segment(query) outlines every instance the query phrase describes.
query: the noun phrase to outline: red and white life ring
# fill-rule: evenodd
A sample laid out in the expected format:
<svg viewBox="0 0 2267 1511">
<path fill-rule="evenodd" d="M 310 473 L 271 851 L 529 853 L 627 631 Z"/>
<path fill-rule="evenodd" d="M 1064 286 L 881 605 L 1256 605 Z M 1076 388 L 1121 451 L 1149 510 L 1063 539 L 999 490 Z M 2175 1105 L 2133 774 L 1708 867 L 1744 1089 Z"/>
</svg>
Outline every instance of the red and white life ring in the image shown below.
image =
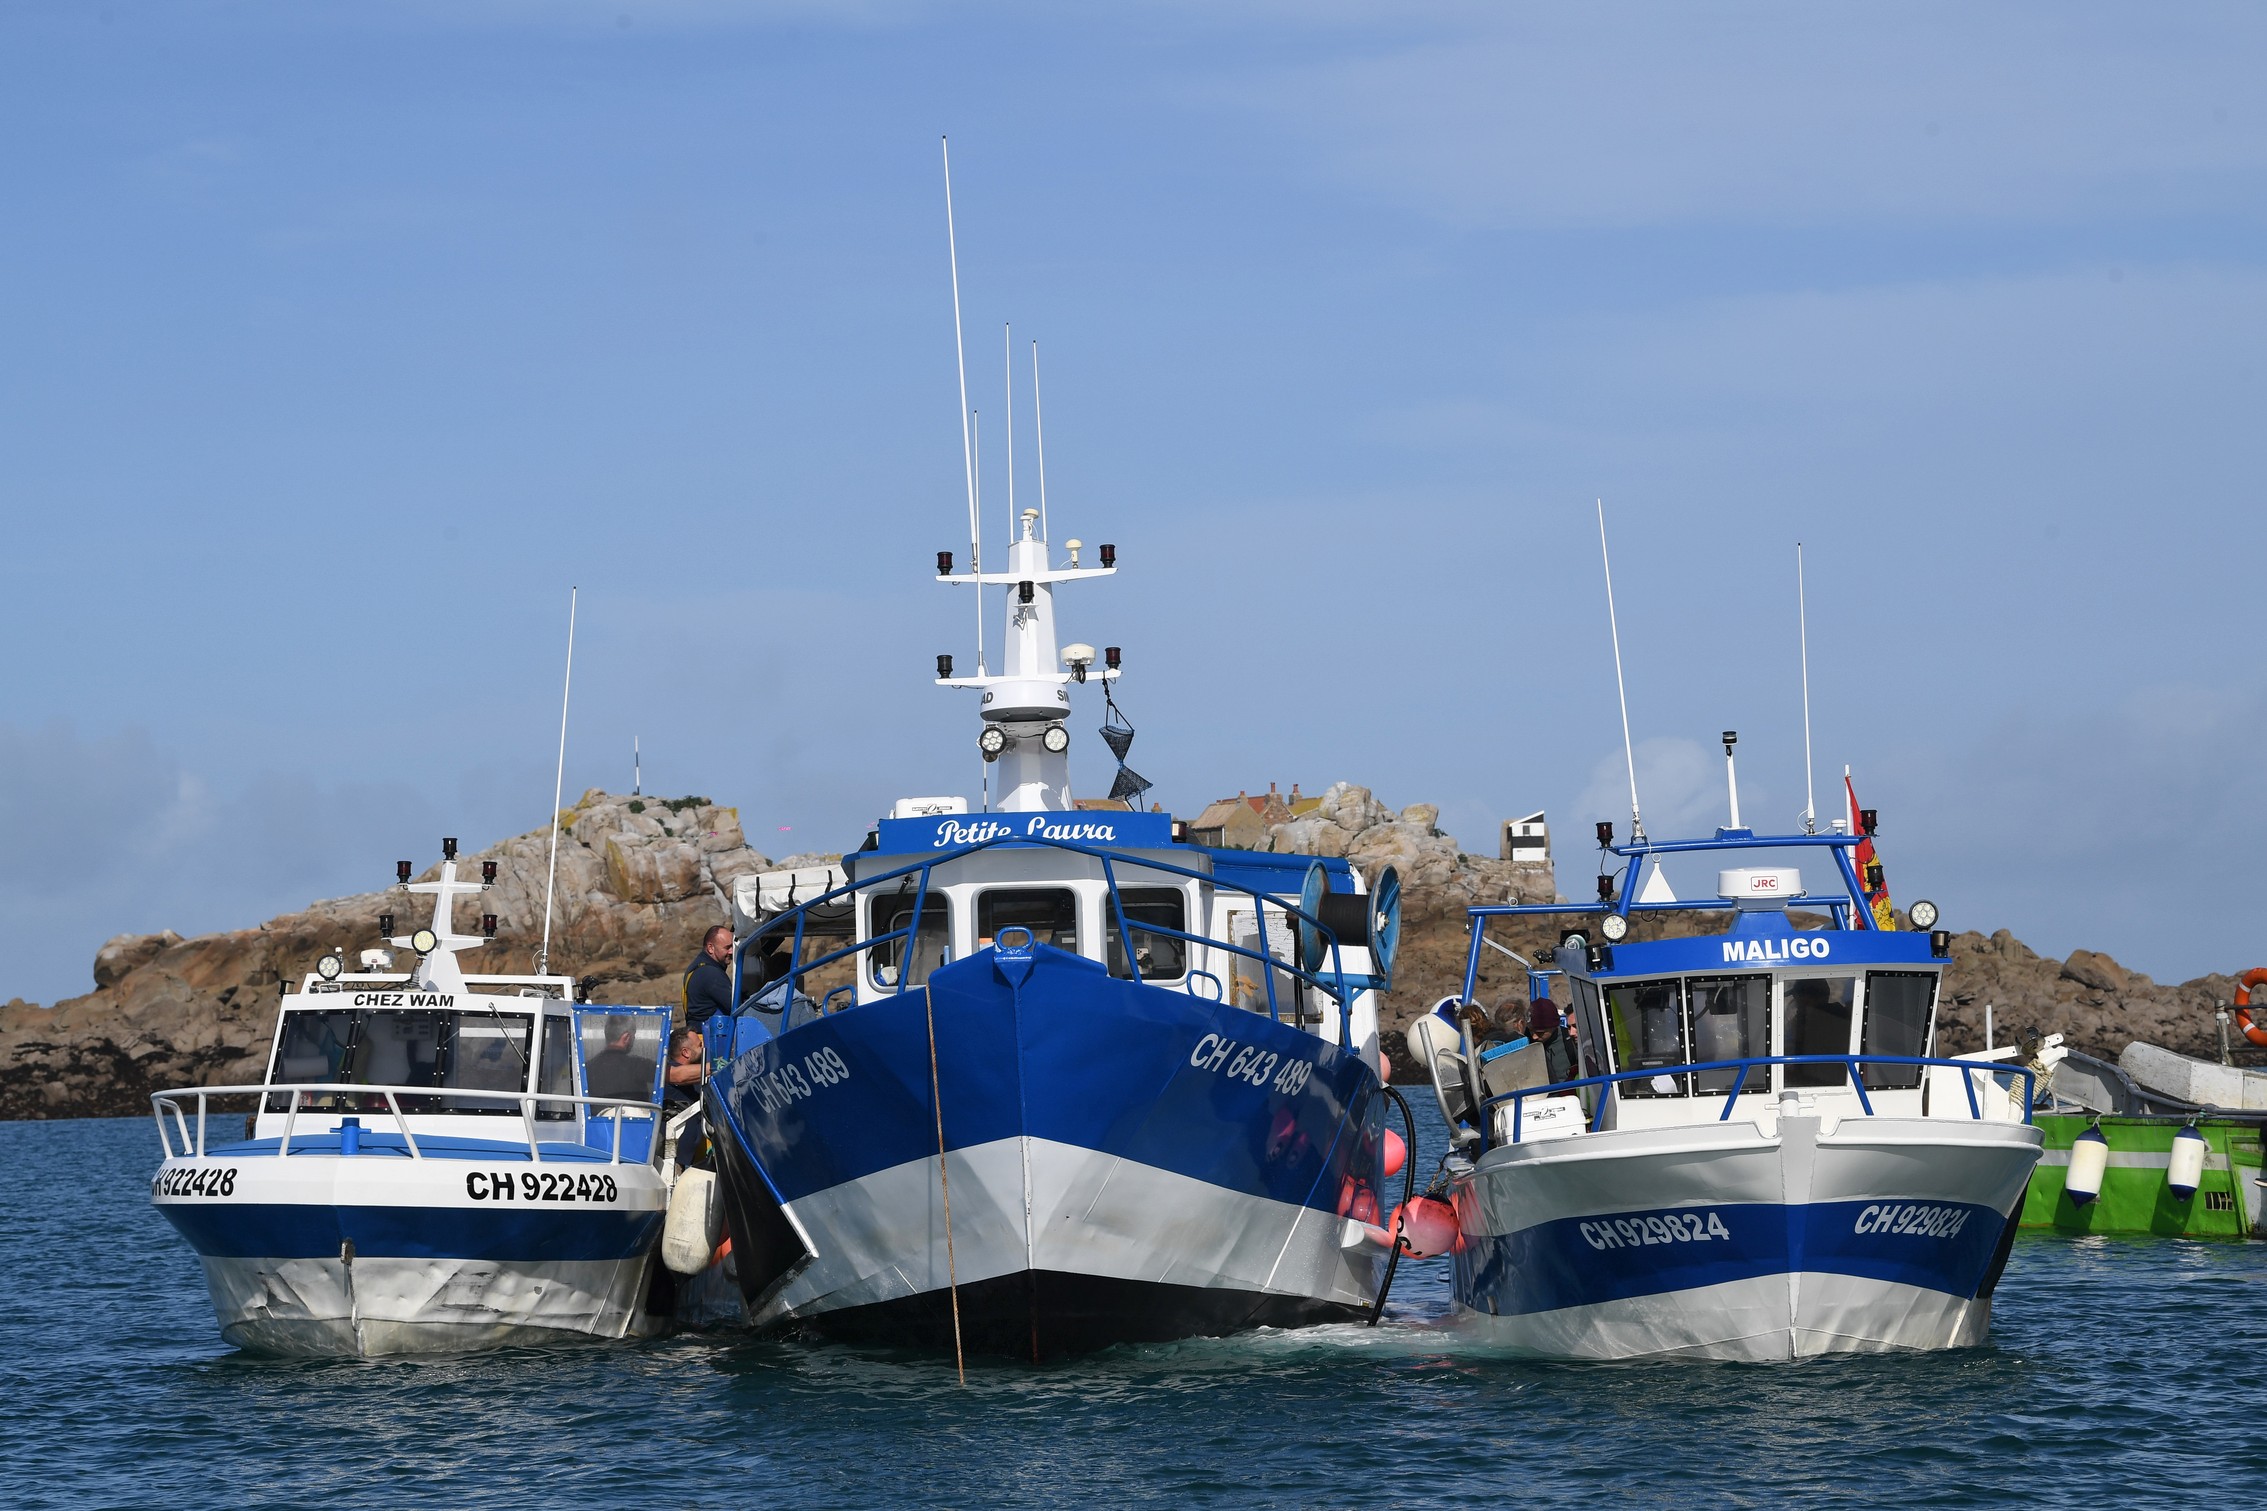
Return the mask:
<svg viewBox="0 0 2267 1511">
<path fill-rule="evenodd" d="M 2252 1010 L 2252 988 L 2267 985 L 2267 968 L 2255 968 L 2245 973 L 2240 980 L 2234 999 L 2234 1025 L 2251 1044 L 2267 1047 L 2267 1023 L 2259 1020 L 2267 1018 L 2267 1003 L 2263 1003 L 2259 1019 L 2255 1019 Z"/>
</svg>

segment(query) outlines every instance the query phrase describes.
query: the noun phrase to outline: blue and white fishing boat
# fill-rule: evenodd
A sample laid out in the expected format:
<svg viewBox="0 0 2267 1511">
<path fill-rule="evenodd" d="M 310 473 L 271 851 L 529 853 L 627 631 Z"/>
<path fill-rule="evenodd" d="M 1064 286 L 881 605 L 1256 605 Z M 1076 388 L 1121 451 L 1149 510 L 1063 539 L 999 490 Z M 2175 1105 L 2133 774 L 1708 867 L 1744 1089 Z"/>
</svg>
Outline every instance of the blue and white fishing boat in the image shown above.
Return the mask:
<svg viewBox="0 0 2267 1511">
<path fill-rule="evenodd" d="M 185 1088 L 152 1097 L 165 1159 L 152 1181 L 152 1201 L 198 1253 L 224 1338 L 245 1350 L 286 1355 L 369 1355 L 453 1351 L 575 1337 L 619 1338 L 656 1329 L 647 1304 L 670 1185 L 659 1107 L 668 1009 L 577 1006 L 573 979 L 558 975 L 466 975 L 455 957 L 494 936 L 494 914 L 474 936 L 454 932 L 452 902 L 493 883 L 496 863 L 484 862 L 481 882 L 460 880 L 452 839 L 435 882 L 411 882 L 408 861 L 398 867 L 403 891 L 434 896 L 431 925 L 385 943 L 417 953 L 413 970 L 397 974 L 387 949 L 365 950 L 357 973 L 335 951 L 282 998 L 266 1081 L 260 1085 Z M 248 1121 L 213 1104 L 257 1098 Z"/>
<path fill-rule="evenodd" d="M 705 1094 L 735 1265 L 753 1322 L 764 1327 L 803 1324 L 832 1337 L 1040 1358 L 1104 1345 L 1359 1317 L 1376 1302 L 1387 1258 L 1374 1226 L 1387 1157 L 1375 995 L 1389 976 L 1400 889 L 1389 868 L 1366 879 L 1342 861 L 1194 847 L 1169 814 L 1075 800 L 1068 758 L 1072 690 L 1113 685 L 1120 654 L 1056 642 L 1055 592 L 1116 570 L 1111 545 L 1094 566 L 1051 552 L 1035 510 L 1025 510 L 1004 572 L 955 571 L 940 552 L 939 581 L 1006 590 L 1004 670 L 959 677 L 941 656 L 937 684 L 981 695 L 980 750 L 996 778 L 996 801 L 978 812 L 962 797 L 901 799 L 834 874 L 743 879 L 739 897 L 738 980 L 772 1011 L 744 1013 Z M 1105 690 L 1122 798 L 1146 786 L 1122 766 L 1130 733 Z"/>
<path fill-rule="evenodd" d="M 1411 1049 L 1430 1071 L 1457 1144 L 1437 1194 L 1452 1208 L 1455 1311 L 1478 1334 L 1521 1353 L 1586 1360 L 1668 1356 L 1777 1361 L 1832 1352 L 1939 1349 L 1980 1343 L 2042 1138 L 2030 1121 L 2030 1072 L 1932 1054 L 1940 983 L 1951 950 L 1930 903 L 1913 904 L 1913 929 L 1887 930 L 1870 908 L 1851 855 L 1868 837 L 1838 820 L 1829 834 L 1759 835 L 1739 825 L 1735 784 L 1732 824 L 1699 841 L 1614 843 L 1610 824 L 1599 825 L 1601 850 L 1624 863 L 1619 881 L 1602 875 L 1598 905 L 1474 907 L 1464 1002 L 1473 1002 L 1485 951 L 1511 956 L 1540 1000 L 1557 974 L 1569 979 L 1580 1060 L 1573 1079 L 1549 1085 L 1540 1045 L 1474 1043 L 1468 1013 L 1425 1016 L 1410 1031 Z M 1491 921 L 1535 914 L 1589 914 L 1546 961 L 1528 961 L 1487 936 Z M 1657 867 L 1669 855 L 1712 856 L 1720 863 L 1715 898 L 1678 902 Z M 1637 940 L 1633 924 L 1677 914 L 1719 917 L 1722 932 Z M 1810 896 L 1788 858 L 1824 861 L 1835 886 Z M 1790 917 L 1790 906 L 1822 911 L 1825 928 Z"/>
</svg>

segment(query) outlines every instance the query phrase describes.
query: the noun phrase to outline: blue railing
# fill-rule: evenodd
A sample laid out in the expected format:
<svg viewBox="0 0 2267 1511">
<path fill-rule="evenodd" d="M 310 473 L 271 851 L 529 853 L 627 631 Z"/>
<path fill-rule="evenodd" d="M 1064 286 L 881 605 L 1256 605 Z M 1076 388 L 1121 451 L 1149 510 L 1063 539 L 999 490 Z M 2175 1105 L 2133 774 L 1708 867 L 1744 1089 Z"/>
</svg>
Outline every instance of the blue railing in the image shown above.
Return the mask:
<svg viewBox="0 0 2267 1511">
<path fill-rule="evenodd" d="M 1100 860 L 1130 979 L 1138 986 L 1143 980 L 1133 938 L 1135 932 L 1182 941 L 1259 962 L 1271 1021 L 1282 1022 L 1274 974 L 1278 971 L 1333 998 L 1340 1006 L 1341 1045 L 1351 1045 L 1351 1003 L 1355 991 L 1389 985 L 1389 977 L 1347 973 L 1336 933 L 1317 916 L 1307 913 L 1295 902 L 1160 859 L 1128 856 L 1083 843 L 1027 836 L 1006 836 L 955 848 L 845 885 L 798 903 L 751 931 L 734 949 L 733 1000 L 739 1003 L 746 953 L 756 945 L 777 943 L 793 922 L 783 1006 L 793 1001 L 803 978 L 829 964 L 905 940 L 892 995 L 902 995 L 909 986 L 913 948 L 927 903 L 932 870 L 996 846 L 1055 849 Z M 1219 891 L 1251 898 L 1255 923 L 1264 944 L 1268 907 L 1314 929 L 1329 949 L 1329 969 L 1309 971 L 1296 957 L 1280 958 L 1227 941 L 1159 924 L 1130 924 L 1115 876 L 1119 863 L 1143 871 L 1202 881 Z M 802 961 L 810 910 L 871 894 L 907 877 L 916 877 L 913 908 L 903 926 Z M 1185 976 L 1189 983 L 1201 976 L 1220 984 L 1211 972 L 1191 969 Z M 838 987 L 826 995 L 829 1002 L 845 988 Z"/>
<path fill-rule="evenodd" d="M 1972 1120 L 1982 1121 L 1982 1112 L 1972 1076 L 2020 1075 L 2024 1080 L 2023 1121 L 2030 1124 L 2036 1094 L 2035 1073 L 2026 1067 L 1979 1061 L 1926 1057 L 1858 1054 L 1757 1057 L 1641 1068 L 1491 1095 L 1482 1100 L 1485 1109 L 1509 1100 L 1513 1108 L 1512 1143 L 1521 1142 L 1523 1102 L 1529 1096 L 1564 1094 L 1591 1087 L 1603 1087 L 1589 1121 L 1589 1131 L 1598 1132 L 1609 1104 L 1616 1099 L 1612 1088 L 1625 1081 L 1721 1070 L 1736 1072 L 1717 1121 L 1728 1121 L 1751 1068 L 1788 1065 L 1841 1065 L 1848 1073 L 1847 1089 L 1854 1089 L 1865 1116 L 1875 1115 L 1863 1076 L 1857 1073 L 1859 1065 L 1888 1065 L 1953 1068 L 1960 1070 Z M 1825 1086 L 1798 1090 L 1838 1090 L 1844 1087 Z M 1872 1090 L 1905 1090 L 1914 1088 L 1876 1087 Z M 1693 1096 L 1714 1095 L 1697 1091 Z"/>
</svg>

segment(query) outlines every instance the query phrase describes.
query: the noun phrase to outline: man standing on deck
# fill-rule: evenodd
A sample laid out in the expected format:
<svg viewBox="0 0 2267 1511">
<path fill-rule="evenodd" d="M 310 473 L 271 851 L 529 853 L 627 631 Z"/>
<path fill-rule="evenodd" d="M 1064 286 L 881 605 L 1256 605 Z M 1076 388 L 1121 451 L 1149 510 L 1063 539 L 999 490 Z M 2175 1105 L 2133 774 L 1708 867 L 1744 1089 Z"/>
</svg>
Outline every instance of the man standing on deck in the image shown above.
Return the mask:
<svg viewBox="0 0 2267 1511">
<path fill-rule="evenodd" d="M 719 1013 L 730 1016 L 734 1009 L 731 990 L 732 928 L 719 923 L 707 932 L 702 949 L 685 972 L 683 979 L 685 1027 L 701 1034 L 710 1016 Z"/>
</svg>

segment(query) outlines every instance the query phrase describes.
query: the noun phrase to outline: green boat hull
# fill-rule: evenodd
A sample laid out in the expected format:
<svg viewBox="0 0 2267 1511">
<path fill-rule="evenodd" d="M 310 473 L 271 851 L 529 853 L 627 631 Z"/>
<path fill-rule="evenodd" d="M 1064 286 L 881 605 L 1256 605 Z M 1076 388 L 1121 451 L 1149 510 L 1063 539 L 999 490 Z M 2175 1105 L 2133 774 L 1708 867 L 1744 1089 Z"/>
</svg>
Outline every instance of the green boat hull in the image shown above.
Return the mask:
<svg viewBox="0 0 2267 1511">
<path fill-rule="evenodd" d="M 2166 1177 L 2173 1138 L 2185 1120 L 2178 1117 L 2101 1116 L 2098 1123 L 2111 1151 L 2098 1199 L 2080 1206 L 2063 1190 L 2073 1140 L 2097 1122 L 2091 1114 L 2038 1113 L 2034 1119 L 2045 1135 L 2044 1153 L 2033 1174 L 2022 1210 L 2021 1226 L 2073 1233 L 2126 1234 L 2238 1238 L 2261 1235 L 2262 1132 L 2257 1122 L 2239 1123 L 2203 1118 L 2196 1125 L 2210 1148 L 2197 1192 L 2184 1202 L 2171 1191 Z"/>
</svg>

